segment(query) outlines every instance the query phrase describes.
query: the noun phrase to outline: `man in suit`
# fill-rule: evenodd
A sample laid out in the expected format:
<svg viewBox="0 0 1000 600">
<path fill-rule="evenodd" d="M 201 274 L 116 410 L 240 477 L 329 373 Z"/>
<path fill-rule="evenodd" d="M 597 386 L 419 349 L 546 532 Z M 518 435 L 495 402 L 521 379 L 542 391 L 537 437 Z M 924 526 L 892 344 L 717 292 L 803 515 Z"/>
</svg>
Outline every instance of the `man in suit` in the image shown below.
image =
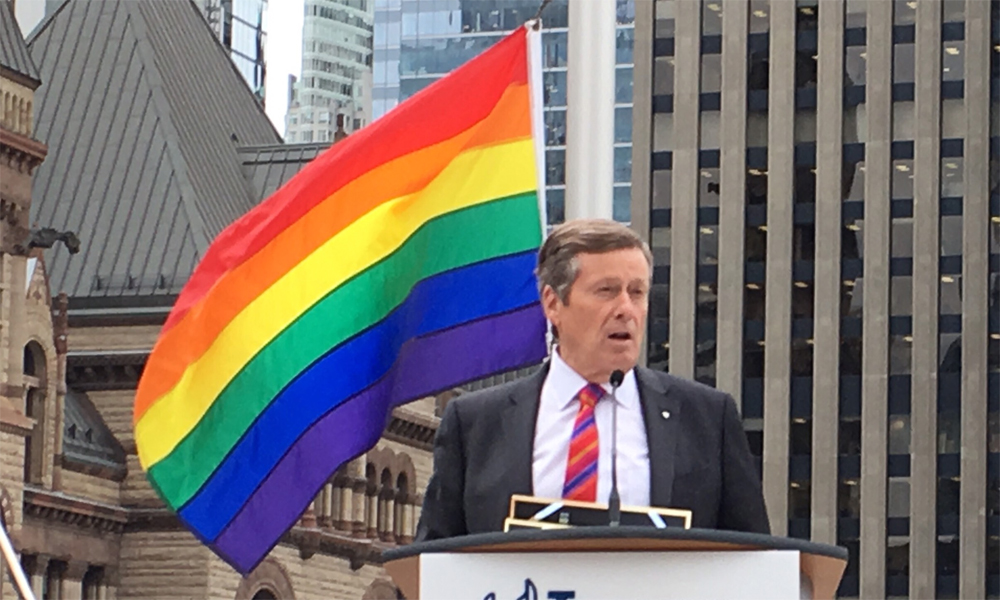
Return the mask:
<svg viewBox="0 0 1000 600">
<path fill-rule="evenodd" d="M 539 251 L 537 273 L 542 305 L 557 344 L 549 361 L 532 375 L 515 382 L 462 396 L 448 404 L 435 438 L 434 471 L 426 492 L 417 536 L 418 541 L 502 530 L 513 493 L 607 503 L 610 490 L 611 434 L 611 373 L 617 369 L 627 373 L 616 393 L 618 408 L 618 480 L 622 506 L 654 506 L 692 510 L 692 527 L 770 533 L 760 482 L 734 400 L 727 394 L 694 382 L 636 366 L 644 336 L 653 258 L 647 245 L 629 228 L 611 221 L 590 219 L 568 222 L 554 229 Z"/>
</svg>

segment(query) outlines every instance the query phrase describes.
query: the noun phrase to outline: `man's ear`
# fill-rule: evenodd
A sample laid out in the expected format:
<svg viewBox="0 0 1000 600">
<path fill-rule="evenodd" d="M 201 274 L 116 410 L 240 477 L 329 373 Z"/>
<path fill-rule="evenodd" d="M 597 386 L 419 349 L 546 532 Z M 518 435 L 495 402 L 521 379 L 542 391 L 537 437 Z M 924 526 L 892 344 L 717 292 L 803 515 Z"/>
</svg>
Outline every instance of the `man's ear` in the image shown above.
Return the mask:
<svg viewBox="0 0 1000 600">
<path fill-rule="evenodd" d="M 558 327 L 559 321 L 560 308 L 563 306 L 562 302 L 555 291 L 551 286 L 547 285 L 543 288 L 541 295 L 541 304 L 546 317 L 554 326 Z"/>
</svg>

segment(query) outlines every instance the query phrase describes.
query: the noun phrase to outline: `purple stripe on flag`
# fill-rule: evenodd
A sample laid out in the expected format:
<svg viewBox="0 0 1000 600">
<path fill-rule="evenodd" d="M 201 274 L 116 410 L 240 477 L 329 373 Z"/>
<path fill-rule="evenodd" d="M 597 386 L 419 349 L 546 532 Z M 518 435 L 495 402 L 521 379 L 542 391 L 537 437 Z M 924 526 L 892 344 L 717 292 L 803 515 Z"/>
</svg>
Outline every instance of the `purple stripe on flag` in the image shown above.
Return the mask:
<svg viewBox="0 0 1000 600">
<path fill-rule="evenodd" d="M 373 386 L 343 403 L 320 419 L 298 439 L 217 539 L 213 548 L 241 573 L 249 573 L 296 521 L 324 484 L 339 466 L 372 447 L 380 437 L 390 410 L 403 398 L 427 395 L 495 373 L 507 371 L 541 360 L 546 354 L 544 317 L 537 303 L 528 307 L 467 324 L 404 344 L 392 369 Z"/>
</svg>

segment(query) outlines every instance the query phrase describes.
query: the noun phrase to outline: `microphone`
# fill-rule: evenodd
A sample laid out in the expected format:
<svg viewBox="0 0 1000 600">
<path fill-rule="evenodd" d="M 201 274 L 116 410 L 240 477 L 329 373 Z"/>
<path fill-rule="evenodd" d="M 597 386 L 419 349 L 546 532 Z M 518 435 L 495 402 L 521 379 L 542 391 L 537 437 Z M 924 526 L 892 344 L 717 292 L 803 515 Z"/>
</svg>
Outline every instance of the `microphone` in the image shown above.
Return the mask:
<svg viewBox="0 0 1000 600">
<path fill-rule="evenodd" d="M 620 370 L 614 370 L 610 376 L 610 383 L 612 387 L 611 395 L 612 405 L 612 440 L 611 491 L 609 497 L 609 526 L 616 527 L 620 526 L 621 514 L 621 504 L 617 481 L 617 402 L 616 393 L 618 388 L 622 384 L 624 377 L 624 372 Z"/>
</svg>

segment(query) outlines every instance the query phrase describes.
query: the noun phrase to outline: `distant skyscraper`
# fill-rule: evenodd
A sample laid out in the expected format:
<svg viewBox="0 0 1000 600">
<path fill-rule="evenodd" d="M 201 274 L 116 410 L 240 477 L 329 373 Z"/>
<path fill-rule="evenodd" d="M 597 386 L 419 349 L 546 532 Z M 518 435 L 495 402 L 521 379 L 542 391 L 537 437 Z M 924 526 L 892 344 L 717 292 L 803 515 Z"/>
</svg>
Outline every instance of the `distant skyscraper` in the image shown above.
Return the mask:
<svg viewBox="0 0 1000 600">
<path fill-rule="evenodd" d="M 264 17 L 268 0 L 195 0 L 206 19 L 220 40 L 230 53 L 231 58 L 252 90 L 263 103 L 265 95 L 265 76 L 266 72 L 265 53 L 266 29 Z"/>
<path fill-rule="evenodd" d="M 851 555 L 837 595 L 841 598 L 1000 598 L 1000 169 L 1000 1 L 728 0 L 636 2 L 635 132 L 634 159 L 637 163 L 632 227 L 649 241 L 654 259 L 647 344 L 648 366 L 715 386 L 738 399 L 752 453 L 760 462 L 772 533 L 844 545 Z"/>
<path fill-rule="evenodd" d="M 332 141 L 337 127 L 337 115 L 343 115 L 344 129 L 350 133 L 371 121 L 372 107 L 372 48 L 373 6 L 371 0 L 306 0 L 303 26 L 302 67 L 301 75 L 292 94 L 297 102 L 290 103 L 286 123 L 286 142 L 317 142 Z"/>
<path fill-rule="evenodd" d="M 378 118 L 404 100 L 499 41 L 504 35 L 533 17 L 541 2 L 535 0 L 375 0 L 374 65 L 374 117 Z M 568 0 L 553 0 L 543 12 L 543 71 L 546 156 L 546 190 L 549 223 L 564 221 L 567 68 Z M 615 85 L 614 218 L 620 221 L 630 221 L 633 30 L 635 7 L 634 0 L 617 0 L 616 72 Z"/>
</svg>

